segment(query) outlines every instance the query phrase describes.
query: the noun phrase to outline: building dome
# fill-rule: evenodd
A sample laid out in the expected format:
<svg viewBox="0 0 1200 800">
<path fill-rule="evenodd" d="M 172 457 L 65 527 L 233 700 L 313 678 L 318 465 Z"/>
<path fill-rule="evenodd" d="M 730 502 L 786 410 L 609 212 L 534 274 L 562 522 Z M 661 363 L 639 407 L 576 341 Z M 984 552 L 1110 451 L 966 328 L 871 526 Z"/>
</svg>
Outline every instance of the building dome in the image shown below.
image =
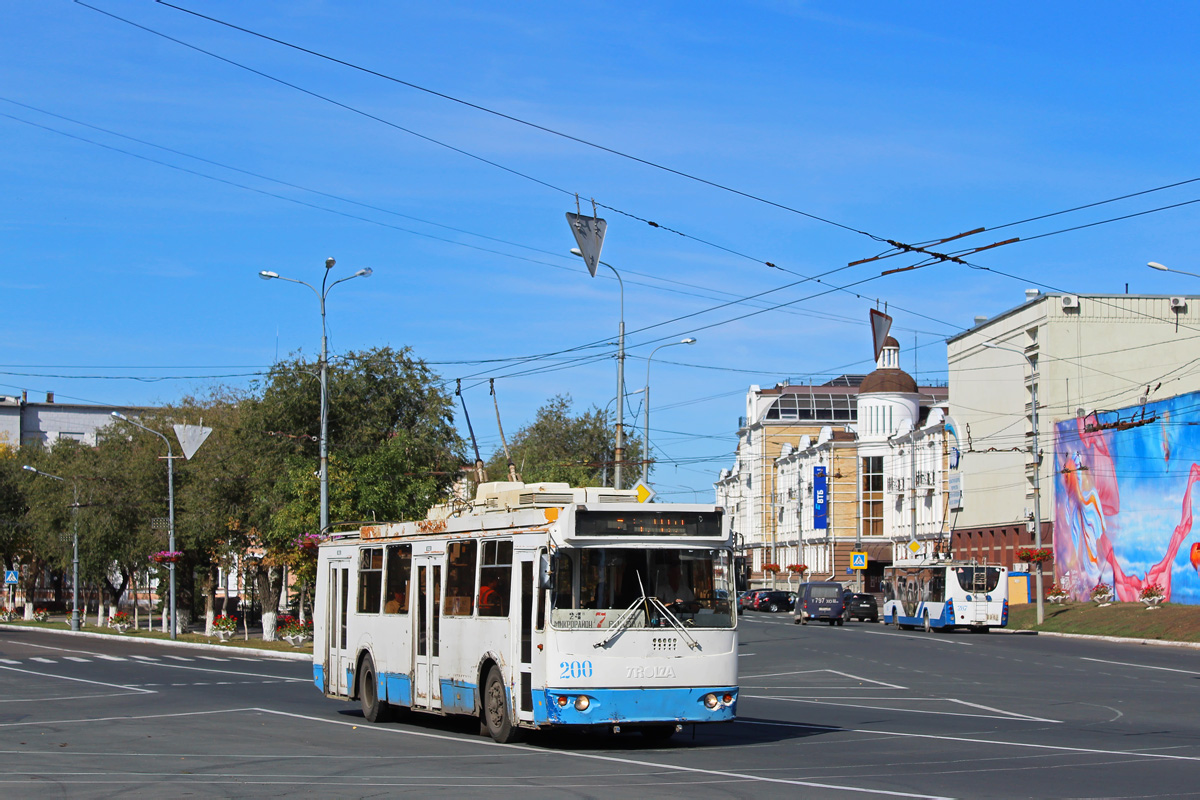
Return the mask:
<svg viewBox="0 0 1200 800">
<path fill-rule="evenodd" d="M 859 394 L 884 393 L 900 393 L 915 394 L 918 390 L 916 381 L 906 372 L 897 368 L 876 369 L 866 377 L 859 388 Z"/>
<path fill-rule="evenodd" d="M 876 369 L 863 380 L 859 387 L 859 395 L 877 393 L 893 393 L 914 394 L 918 391 L 916 381 L 907 373 L 899 368 L 899 342 L 893 337 L 887 336 L 881 348 Z"/>
</svg>

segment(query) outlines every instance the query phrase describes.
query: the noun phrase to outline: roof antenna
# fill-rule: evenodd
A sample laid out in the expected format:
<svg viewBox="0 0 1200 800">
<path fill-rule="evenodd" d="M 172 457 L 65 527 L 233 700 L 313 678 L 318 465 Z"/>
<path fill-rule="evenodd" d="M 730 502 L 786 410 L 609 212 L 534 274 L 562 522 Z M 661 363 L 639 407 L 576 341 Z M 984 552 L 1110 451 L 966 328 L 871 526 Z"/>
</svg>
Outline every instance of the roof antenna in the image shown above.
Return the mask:
<svg viewBox="0 0 1200 800">
<path fill-rule="evenodd" d="M 501 440 L 507 461 L 509 481 L 516 482 L 520 482 L 521 478 L 518 474 L 507 445 L 502 426 L 500 413 L 498 407 L 498 402 L 494 388 L 494 378 L 489 379 L 490 392 L 493 398 L 497 418 L 497 422 Z"/>
<path fill-rule="evenodd" d="M 460 398 L 475 454 L 475 461 L 474 470 L 477 483 L 481 484 L 487 481 L 487 478 L 484 463 L 480 456 L 476 439 L 470 420 L 466 405 L 461 390 L 461 379 L 456 379 L 456 394 Z"/>
</svg>

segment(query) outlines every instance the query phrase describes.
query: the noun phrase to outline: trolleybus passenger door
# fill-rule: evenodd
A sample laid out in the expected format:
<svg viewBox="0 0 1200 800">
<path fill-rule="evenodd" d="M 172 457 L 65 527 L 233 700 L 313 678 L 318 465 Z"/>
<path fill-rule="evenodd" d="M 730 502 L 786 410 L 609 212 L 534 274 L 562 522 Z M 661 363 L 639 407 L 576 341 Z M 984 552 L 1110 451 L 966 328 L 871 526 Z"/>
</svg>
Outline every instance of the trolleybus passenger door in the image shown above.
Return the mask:
<svg viewBox="0 0 1200 800">
<path fill-rule="evenodd" d="M 533 695 L 534 678 L 533 669 L 535 646 L 541 642 L 541 636 L 535 631 L 538 599 L 543 594 L 537 586 L 538 551 L 519 551 L 515 553 L 516 583 L 519 602 L 513 604 L 517 612 L 511 615 L 516 635 L 511 637 L 515 647 L 513 663 L 517 664 L 514 685 L 516 700 L 517 719 L 527 721 L 534 720 Z M 538 685 L 545 685 L 542 676 L 538 676 L 541 681 Z"/>
<path fill-rule="evenodd" d="M 349 592 L 349 561 L 334 561 L 330 563 L 328 591 L 329 601 L 326 605 L 328 617 L 325 621 L 326 640 L 325 677 L 325 690 L 328 695 L 348 696 L 348 682 L 347 671 L 350 665 L 347 636 Z"/>
<path fill-rule="evenodd" d="M 429 710 L 441 709 L 441 695 L 439 669 L 440 643 L 440 601 L 442 578 L 442 553 L 431 555 L 414 555 L 413 562 L 416 572 L 415 600 L 416 616 L 413 626 L 414 637 L 413 680 L 413 707 Z"/>
</svg>

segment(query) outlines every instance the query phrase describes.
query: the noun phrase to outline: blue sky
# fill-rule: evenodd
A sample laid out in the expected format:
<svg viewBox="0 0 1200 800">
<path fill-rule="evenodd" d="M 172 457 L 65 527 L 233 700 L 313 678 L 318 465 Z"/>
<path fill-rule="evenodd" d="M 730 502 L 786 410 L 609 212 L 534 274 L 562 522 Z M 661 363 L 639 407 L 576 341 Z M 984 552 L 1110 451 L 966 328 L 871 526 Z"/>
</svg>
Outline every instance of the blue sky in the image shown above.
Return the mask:
<svg viewBox="0 0 1200 800">
<path fill-rule="evenodd" d="M 339 286 L 329 298 L 330 343 L 334 353 L 377 346 L 409 346 L 449 381 L 459 377 L 485 452 L 499 445 L 486 379 L 494 376 L 507 434 L 514 432 L 553 394 L 570 393 L 579 411 L 614 398 L 618 292 L 608 271 L 591 278 L 576 257 L 564 214 L 595 197 L 609 226 L 603 256 L 626 280 L 627 392 L 641 389 L 652 347 L 693 335 L 696 345 L 659 350 L 652 367 L 652 439 L 661 463 L 654 482 L 666 500 L 708 500 L 718 469 L 730 465 L 746 387 L 871 370 L 868 308 L 888 303 L 905 366 L 923 381 L 945 381 L 945 337 L 1020 302 L 1027 287 L 1078 292 L 1188 293 L 1193 279 L 1149 271 L 1147 260 L 1200 272 L 1196 204 L 1006 246 L 970 257 L 982 270 L 946 263 L 879 278 L 880 270 L 917 263 L 913 256 L 840 270 L 816 283 L 784 286 L 887 250 L 875 237 L 913 243 L 1007 223 L 1196 178 L 1197 7 L 1190 3 L 985 4 L 748 2 L 683 4 L 178 2 L 192 10 L 787 207 L 779 208 L 269 42 L 148 0 L 87 0 L 122 21 L 68 0 L 45 0 L 0 8 L 0 139 L 4 144 L 0 232 L 4 245 L 1 393 L 115 404 L 167 402 L 215 382 L 244 383 L 279 356 L 319 349 L 318 304 L 303 287 L 257 279 L 259 269 L 319 282 L 326 256 L 337 258 L 336 277 L 370 266 L 375 275 Z M 963 239 L 960 248 L 1038 235 L 1200 198 L 1200 182 Z M 755 305 L 711 306 L 772 289 L 757 302 L 790 306 L 737 320 Z M 130 21 L 292 84 L 292 88 L 138 28 Z M 640 428 L 641 394 L 626 403 L 626 423 Z M 566 369 L 554 358 L 596 356 Z M 567 351 L 530 362 L 504 360 Z M 850 291 L 810 295 L 861 281 Z"/>
</svg>

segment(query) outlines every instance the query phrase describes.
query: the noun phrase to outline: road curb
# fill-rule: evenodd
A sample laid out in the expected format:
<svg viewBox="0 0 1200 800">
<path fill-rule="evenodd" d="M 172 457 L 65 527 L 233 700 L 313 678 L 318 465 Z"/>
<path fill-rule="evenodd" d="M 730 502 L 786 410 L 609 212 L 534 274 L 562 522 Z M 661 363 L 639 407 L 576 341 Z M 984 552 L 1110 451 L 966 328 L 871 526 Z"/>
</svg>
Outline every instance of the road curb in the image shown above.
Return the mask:
<svg viewBox="0 0 1200 800">
<path fill-rule="evenodd" d="M 312 652 L 288 652 L 245 647 L 234 648 L 218 644 L 196 643 L 154 639 L 126 639 L 126 641 L 155 644 L 185 649 L 200 650 L 230 654 L 248 654 L 263 657 L 294 661 L 312 661 Z M 117 635 L 45 628 L 38 628 L 0 623 L 0 630 L 19 631 L 36 631 L 69 636 L 120 641 L 122 637 Z"/>
<path fill-rule="evenodd" d="M 1200 649 L 1200 643 L 1165 640 L 1157 640 L 1125 637 L 1092 635 L 1042 631 L 1034 631 L 1037 635 L 1098 641 L 1144 645 L 1153 645 L 1194 649 Z"/>
</svg>

